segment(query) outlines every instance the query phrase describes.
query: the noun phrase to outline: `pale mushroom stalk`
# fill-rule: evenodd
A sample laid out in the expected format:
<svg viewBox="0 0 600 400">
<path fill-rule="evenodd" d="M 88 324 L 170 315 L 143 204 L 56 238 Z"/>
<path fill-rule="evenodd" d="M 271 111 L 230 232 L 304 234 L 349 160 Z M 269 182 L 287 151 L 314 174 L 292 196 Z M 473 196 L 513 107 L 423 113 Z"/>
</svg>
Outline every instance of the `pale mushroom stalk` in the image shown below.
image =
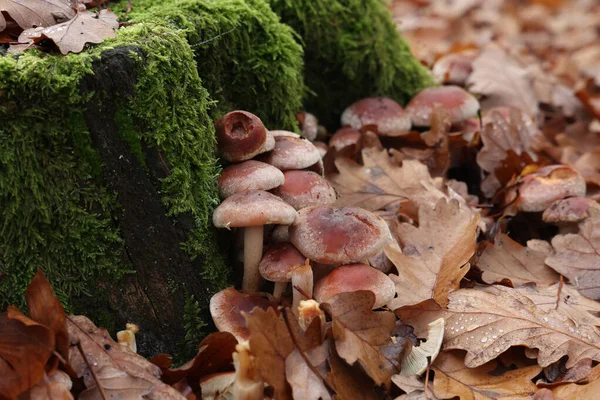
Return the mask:
<svg viewBox="0 0 600 400">
<path fill-rule="evenodd" d="M 261 276 L 259 272 L 259 264 L 262 257 L 263 243 L 264 227 L 260 225 L 256 226 L 246 227 L 244 233 L 244 273 L 242 285 L 242 290 L 254 292 L 259 290 L 261 280 Z"/>
<path fill-rule="evenodd" d="M 264 382 L 257 376 L 257 372 L 254 367 L 252 358 L 249 347 L 248 342 L 244 342 L 236 346 L 236 352 L 233 353 L 233 360 L 236 372 L 235 381 L 233 387 L 233 400 L 262 400 L 264 396 Z"/>
<path fill-rule="evenodd" d="M 293 312 L 297 317 L 298 313 L 298 307 L 301 300 L 308 300 L 305 295 L 312 297 L 313 291 L 313 272 L 309 261 L 307 258 L 305 265 L 295 269 L 292 273 L 293 300 L 292 309 Z"/>
<path fill-rule="evenodd" d="M 274 285 L 273 296 L 277 302 L 281 299 L 281 298 L 286 289 L 288 283 L 286 282 L 275 282 Z"/>
</svg>

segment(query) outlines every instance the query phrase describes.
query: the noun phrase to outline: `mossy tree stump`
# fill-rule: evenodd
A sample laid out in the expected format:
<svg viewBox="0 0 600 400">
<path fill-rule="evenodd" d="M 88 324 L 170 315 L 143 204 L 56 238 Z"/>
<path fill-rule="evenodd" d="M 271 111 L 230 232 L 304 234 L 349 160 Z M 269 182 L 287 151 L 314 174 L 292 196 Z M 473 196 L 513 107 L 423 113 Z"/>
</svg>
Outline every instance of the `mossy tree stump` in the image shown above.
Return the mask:
<svg viewBox="0 0 600 400">
<path fill-rule="evenodd" d="M 97 320 L 104 314 L 116 315 L 115 328 L 123 327 L 126 321 L 140 324 L 139 347 L 145 355 L 161 351 L 175 353 L 184 335 L 184 306 L 191 295 L 206 306 L 211 295 L 226 283 L 227 271 L 210 222 L 211 211 L 218 202 L 215 181 L 218 171 L 215 155 L 214 129 L 208 111 L 211 101 L 198 76 L 192 52 L 184 36 L 166 27 L 141 23 L 118 30 L 117 38 L 82 53 L 65 56 L 45 54 L 35 51 L 0 57 L 0 85 L 2 92 L 0 139 L 0 271 L 4 273 L 0 288 L 3 309 L 9 303 L 22 303 L 23 292 L 38 266 L 47 274 L 60 298 Z M 72 299 L 85 294 L 95 295 L 91 298 Z"/>
</svg>

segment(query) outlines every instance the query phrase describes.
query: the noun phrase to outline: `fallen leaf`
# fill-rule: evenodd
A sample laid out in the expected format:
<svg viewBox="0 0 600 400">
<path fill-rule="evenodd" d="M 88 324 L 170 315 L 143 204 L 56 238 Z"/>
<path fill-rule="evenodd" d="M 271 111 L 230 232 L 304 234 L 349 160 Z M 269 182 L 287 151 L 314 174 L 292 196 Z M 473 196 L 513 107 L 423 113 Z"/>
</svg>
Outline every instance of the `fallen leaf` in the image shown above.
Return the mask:
<svg viewBox="0 0 600 400">
<path fill-rule="evenodd" d="M 73 396 L 68 388 L 62 384 L 57 382 L 46 382 L 42 381 L 20 397 L 22 399 L 49 400 L 74 400 Z"/>
<path fill-rule="evenodd" d="M 66 323 L 66 316 L 64 310 L 60 301 L 56 298 L 48 280 L 39 268 L 27 289 L 26 294 L 27 305 L 30 318 L 31 318 L 39 323 L 48 327 L 55 337 L 56 351 L 67 361 L 69 357 L 69 338 Z"/>
<path fill-rule="evenodd" d="M 461 208 L 456 200 L 448 201 L 440 199 L 433 209 L 426 207 L 419 207 L 419 228 L 407 223 L 396 224 L 395 232 L 402 251 L 392 247 L 386 248 L 386 255 L 396 267 L 399 275 L 390 275 L 396 286 L 397 297 L 390 302 L 389 307 L 393 310 L 406 305 L 413 305 L 433 298 L 441 307 L 446 305 L 449 292 L 458 289 L 460 280 L 468 271 L 469 267 L 463 267 L 475 252 L 477 229 L 479 215 L 466 208 Z"/>
<path fill-rule="evenodd" d="M 466 368 L 462 357 L 452 352 L 441 352 L 431 367 L 435 374 L 432 390 L 436 396 L 443 399 L 459 396 L 461 400 L 510 399 L 526 397 L 537 389 L 536 385 L 532 382 L 532 378 L 539 374 L 541 367 L 533 366 L 507 371 L 498 376 L 494 371 L 497 367 L 497 362 L 492 361 L 475 368 Z"/>
<path fill-rule="evenodd" d="M 600 362 L 600 335 L 596 327 L 582 324 L 576 315 L 566 314 L 564 309 L 544 311 L 524 294 L 532 288 L 510 288 L 498 285 L 487 287 L 476 286 L 472 289 L 461 289 L 449 294 L 448 310 L 443 310 L 430 304 L 403 308 L 395 311 L 403 321 L 414 326 L 418 334 L 426 329 L 426 324 L 441 317 L 446 319 L 446 327 L 443 350 L 455 349 L 466 350 L 465 365 L 470 368 L 475 368 L 490 361 L 512 346 L 524 346 L 537 351 L 537 361 L 540 366 L 545 367 L 565 356 L 569 356 L 566 367 L 570 368 L 586 357 Z"/>
<path fill-rule="evenodd" d="M 405 376 L 398 374 L 391 377 L 392 382 L 407 394 L 411 394 L 411 393 L 424 390 L 424 383 L 415 375 Z"/>
<path fill-rule="evenodd" d="M 153 388 L 153 384 L 145 379 L 139 377 L 135 377 L 123 371 L 107 365 L 100 368 L 96 372 L 99 384 L 101 385 L 105 394 L 110 398 L 135 399 L 140 399 L 151 392 Z M 95 385 L 80 393 L 78 399 L 83 400 L 101 400 L 103 397 L 98 387 Z"/>
<path fill-rule="evenodd" d="M 596 399 L 600 390 L 600 379 L 596 378 L 596 379 L 589 382 L 590 383 L 580 385 L 580 384 L 573 383 L 562 385 L 552 389 L 552 392 L 556 400 L 569 399 Z M 542 398 L 544 400 L 548 399 Z"/>
<path fill-rule="evenodd" d="M 482 51 L 472 64 L 473 70 L 467 80 L 467 86 L 472 93 L 480 94 L 487 96 L 481 103 L 483 111 L 500 106 L 513 106 L 522 110 L 529 115 L 536 116 L 539 112 L 537 99 L 533 90 L 530 77 L 526 70 L 512 61 L 500 47 L 490 47 Z"/>
<path fill-rule="evenodd" d="M 25 29 L 37 26 L 46 27 L 71 19 L 75 16 L 75 11 L 69 0 L 29 0 L 25 1 L 19 0 L 0 0 L 0 11 L 8 14 L 21 28 Z M 6 28 L 7 24 L 6 17 L 0 13 L 0 32 Z"/>
<path fill-rule="evenodd" d="M 375 295 L 370 291 L 357 291 L 337 294 L 321 306 L 328 311 L 332 318 L 333 335 L 337 352 L 348 364 L 352 365 L 357 362 L 361 365 L 376 384 L 389 386 L 393 375 L 399 372 L 402 359 L 406 356 L 410 348 L 407 342 L 403 341 L 392 342 L 391 336 L 396 324 L 396 319 L 393 313 L 386 311 L 375 312 L 371 309 L 375 301 Z"/>
<path fill-rule="evenodd" d="M 107 38 L 112 38 L 116 37 L 114 23 L 116 16 L 112 17 L 113 12 L 106 10 L 101 10 L 105 12 L 101 14 L 97 14 L 87 11 L 81 11 L 76 14 L 75 17 L 65 22 L 43 28 L 30 28 L 23 31 L 19 37 L 18 41 L 22 44 L 26 44 L 37 43 L 44 39 L 49 39 L 53 41 L 64 56 L 70 52 L 77 53 L 82 51 L 87 43 L 92 43 L 96 44 L 101 43 Z"/>
<path fill-rule="evenodd" d="M 374 400 L 378 398 L 375 393 L 373 382 L 356 366 L 351 366 L 345 363 L 343 359 L 332 348 L 332 353 L 329 358 L 330 370 L 326 378 L 327 383 L 336 391 L 335 400 Z"/>
<path fill-rule="evenodd" d="M 579 224 L 579 233 L 575 234 L 557 235 L 552 239 L 552 243 L 555 253 L 546 258 L 545 262 L 556 271 L 569 279 L 582 295 L 598 300 L 600 297 L 600 211 L 595 209 L 589 209 L 589 215 L 591 215 Z"/>
<path fill-rule="evenodd" d="M 538 380 L 535 384 L 539 387 L 549 388 L 568 383 L 580 382 L 586 379 L 592 370 L 592 361 L 589 359 L 583 359 L 571 368 L 567 369 L 565 365 L 566 360 L 565 356 L 558 361 L 544 368 L 544 378 Z"/>
<path fill-rule="evenodd" d="M 250 335 L 249 341 L 251 350 L 257 360 L 258 369 L 262 378 L 274 388 L 278 399 L 292 399 L 290 387 L 286 380 L 285 371 L 285 360 L 294 349 L 294 345 L 282 315 L 278 315 L 272 307 L 265 311 L 259 308 L 255 308 L 251 313 L 243 313 Z"/>
<path fill-rule="evenodd" d="M 312 350 L 305 352 L 306 357 L 312 365 L 320 372 L 321 376 L 317 376 L 308 365 L 297 348 L 288 355 L 285 361 L 285 371 L 287 380 L 292 389 L 293 398 L 297 399 L 316 400 L 329 400 L 331 397 L 321 377 L 326 375 L 326 361 L 329 355 L 329 342 L 324 342 L 322 345 Z"/>
<path fill-rule="evenodd" d="M 0 314 L 0 378 L 0 395 L 8 399 L 15 398 L 28 389 L 32 387 L 44 378 L 46 364 L 54 349 L 54 336 L 48 328 L 28 318 L 13 306 L 9 306 L 7 312 Z"/>
<path fill-rule="evenodd" d="M 509 279 L 513 286 L 519 286 L 530 282 L 534 282 L 538 285 L 547 286 L 559 280 L 559 275 L 547 266 L 544 261 L 549 253 L 531 249 L 533 248 L 523 246 L 513 240 L 507 235 L 501 233 L 496 236 L 493 244 L 490 242 L 486 243 L 485 247 L 476 264 L 483 272 L 482 279 L 488 283 L 500 282 L 504 279 Z"/>
</svg>

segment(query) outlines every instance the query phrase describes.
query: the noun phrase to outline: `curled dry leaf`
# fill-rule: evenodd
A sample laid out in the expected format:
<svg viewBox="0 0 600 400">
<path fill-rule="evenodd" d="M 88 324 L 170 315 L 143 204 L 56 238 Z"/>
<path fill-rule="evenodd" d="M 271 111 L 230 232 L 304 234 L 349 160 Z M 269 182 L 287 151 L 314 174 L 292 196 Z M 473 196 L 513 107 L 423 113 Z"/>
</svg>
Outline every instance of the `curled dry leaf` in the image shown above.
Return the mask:
<svg viewBox="0 0 600 400">
<path fill-rule="evenodd" d="M 249 341 L 251 350 L 257 360 L 258 369 L 262 378 L 274 388 L 278 399 L 291 399 L 292 396 L 290 387 L 286 380 L 286 375 L 285 360 L 294 349 L 294 345 L 282 315 L 277 315 L 274 309 L 270 308 L 265 311 L 259 308 L 255 308 L 251 313 L 243 313 L 245 318 L 250 335 Z"/>
<path fill-rule="evenodd" d="M 555 270 L 569 279 L 582 295 L 598 300 L 600 297 L 600 210 L 589 209 L 590 216 L 579 224 L 579 233 L 575 234 L 557 235 L 552 239 L 552 243 L 555 253 L 546 258 L 546 263 Z"/>
<path fill-rule="evenodd" d="M 75 11 L 72 7 L 70 0 L 27 0 L 26 2 L 21 0 L 2 0 L 0 3 L 0 11 L 8 14 L 22 29 L 26 29 L 38 26 L 43 27 L 47 27 L 71 19 L 75 16 Z M 0 32 L 4 30 L 7 25 L 7 21 L 4 15 L 0 12 Z"/>
<path fill-rule="evenodd" d="M 462 357 L 453 352 L 441 352 L 431 368 L 435 373 L 432 389 L 436 397 L 444 399 L 459 396 L 461 400 L 472 399 L 482 400 L 524 398 L 537 389 L 532 380 L 542 369 L 538 366 L 533 366 L 507 371 L 500 375 L 494 372 L 497 367 L 497 362 L 493 361 L 474 368 L 466 368 Z"/>
<path fill-rule="evenodd" d="M 327 374 L 326 361 L 329 355 L 329 342 L 324 342 L 323 344 L 309 351 L 304 352 L 309 361 L 319 372 L 322 376 L 317 376 L 308 365 L 297 348 L 285 359 L 285 369 L 287 380 L 291 386 L 294 399 L 319 400 L 330 400 L 331 397 L 322 379 Z"/>
<path fill-rule="evenodd" d="M 419 331 L 424 331 L 425 324 L 444 316 L 446 323 L 444 350 L 457 349 L 466 350 L 465 365 L 470 368 L 478 367 L 490 361 L 512 346 L 523 346 L 537 350 L 537 361 L 543 368 L 565 356 L 569 356 L 566 367 L 570 368 L 584 358 L 600 361 L 600 335 L 596 327 L 580 323 L 577 315 L 567 314 L 564 309 L 544 311 L 524 293 L 530 288 L 510 288 L 502 286 L 478 287 L 471 289 L 461 289 L 449 294 L 448 311 L 428 304 L 403 308 L 396 311 L 405 323 L 411 324 Z"/>
<path fill-rule="evenodd" d="M 400 276 L 390 275 L 396 286 L 397 297 L 390 302 L 389 307 L 393 310 L 406 305 L 413 305 L 433 298 L 441 307 L 447 304 L 448 293 L 458 288 L 461 279 L 469 269 L 464 266 L 474 253 L 476 246 L 476 239 L 479 216 L 467 208 L 461 208 L 456 200 L 448 201 L 440 199 L 433 209 L 426 207 L 419 207 L 419 228 L 406 223 L 401 223 L 396 226 L 396 234 L 403 251 L 390 247 L 386 248 L 386 254 L 396 267 Z"/>
<path fill-rule="evenodd" d="M 513 240 L 507 235 L 501 233 L 496 236 L 493 244 L 490 242 L 486 243 L 485 247 L 476 264 L 483 272 L 482 278 L 485 282 L 490 283 L 498 282 L 508 278 L 514 287 L 531 282 L 535 282 L 539 286 L 547 286 L 559 280 L 559 275 L 547 266 L 544 261 L 550 250 L 543 252 L 539 246 L 535 249 L 523 246 Z"/>
<path fill-rule="evenodd" d="M 341 293 L 328 300 L 329 301 L 322 306 L 328 310 L 332 318 L 333 335 L 337 352 L 350 365 L 358 362 L 377 385 L 389 386 L 392 376 L 400 371 L 400 364 L 410 350 L 411 346 L 409 341 L 396 339 L 393 343 L 391 337 L 396 325 L 396 319 L 393 313 L 386 311 L 375 312 L 371 309 L 375 301 L 375 295 L 369 291 L 354 291 L 356 292 Z"/>
<path fill-rule="evenodd" d="M 378 398 L 374 391 L 374 386 L 372 382 L 361 370 L 358 366 L 349 366 L 332 348 L 332 352 L 329 358 L 330 372 L 327 374 L 326 381 L 336 391 L 335 400 L 374 400 Z"/>
</svg>

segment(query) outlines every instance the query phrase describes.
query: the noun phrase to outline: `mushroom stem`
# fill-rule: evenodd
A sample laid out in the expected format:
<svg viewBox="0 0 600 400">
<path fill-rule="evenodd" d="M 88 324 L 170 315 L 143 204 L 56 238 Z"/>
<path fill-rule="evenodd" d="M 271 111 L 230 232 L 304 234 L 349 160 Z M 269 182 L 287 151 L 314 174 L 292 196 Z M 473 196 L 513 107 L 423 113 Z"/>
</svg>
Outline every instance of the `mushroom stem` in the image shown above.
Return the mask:
<svg viewBox="0 0 600 400">
<path fill-rule="evenodd" d="M 259 266 L 262 256 L 264 227 L 260 225 L 256 226 L 246 227 L 244 234 L 244 273 L 242 285 L 242 289 L 246 291 L 255 292 L 259 290 L 261 280 L 261 276 L 259 270 Z"/>
<path fill-rule="evenodd" d="M 233 360 L 236 372 L 235 381 L 233 387 L 233 398 L 236 400 L 261 400 L 264 396 L 264 383 L 257 375 L 256 369 L 254 365 L 253 358 L 250 353 L 248 343 L 246 342 L 236 345 L 236 352 L 233 353 Z"/>
<path fill-rule="evenodd" d="M 274 287 L 273 293 L 273 297 L 278 301 L 281 299 L 282 295 L 285 291 L 287 286 L 287 282 L 275 282 Z"/>
<path fill-rule="evenodd" d="M 302 293 L 304 293 L 309 296 L 312 296 L 313 292 L 313 272 L 309 261 L 307 258 L 305 265 L 302 266 L 295 269 L 292 273 L 293 300 L 292 309 L 293 313 L 298 317 L 298 307 L 301 300 L 308 300 L 310 299 L 305 299 Z M 297 286 L 300 290 L 300 291 L 296 289 Z"/>
</svg>

